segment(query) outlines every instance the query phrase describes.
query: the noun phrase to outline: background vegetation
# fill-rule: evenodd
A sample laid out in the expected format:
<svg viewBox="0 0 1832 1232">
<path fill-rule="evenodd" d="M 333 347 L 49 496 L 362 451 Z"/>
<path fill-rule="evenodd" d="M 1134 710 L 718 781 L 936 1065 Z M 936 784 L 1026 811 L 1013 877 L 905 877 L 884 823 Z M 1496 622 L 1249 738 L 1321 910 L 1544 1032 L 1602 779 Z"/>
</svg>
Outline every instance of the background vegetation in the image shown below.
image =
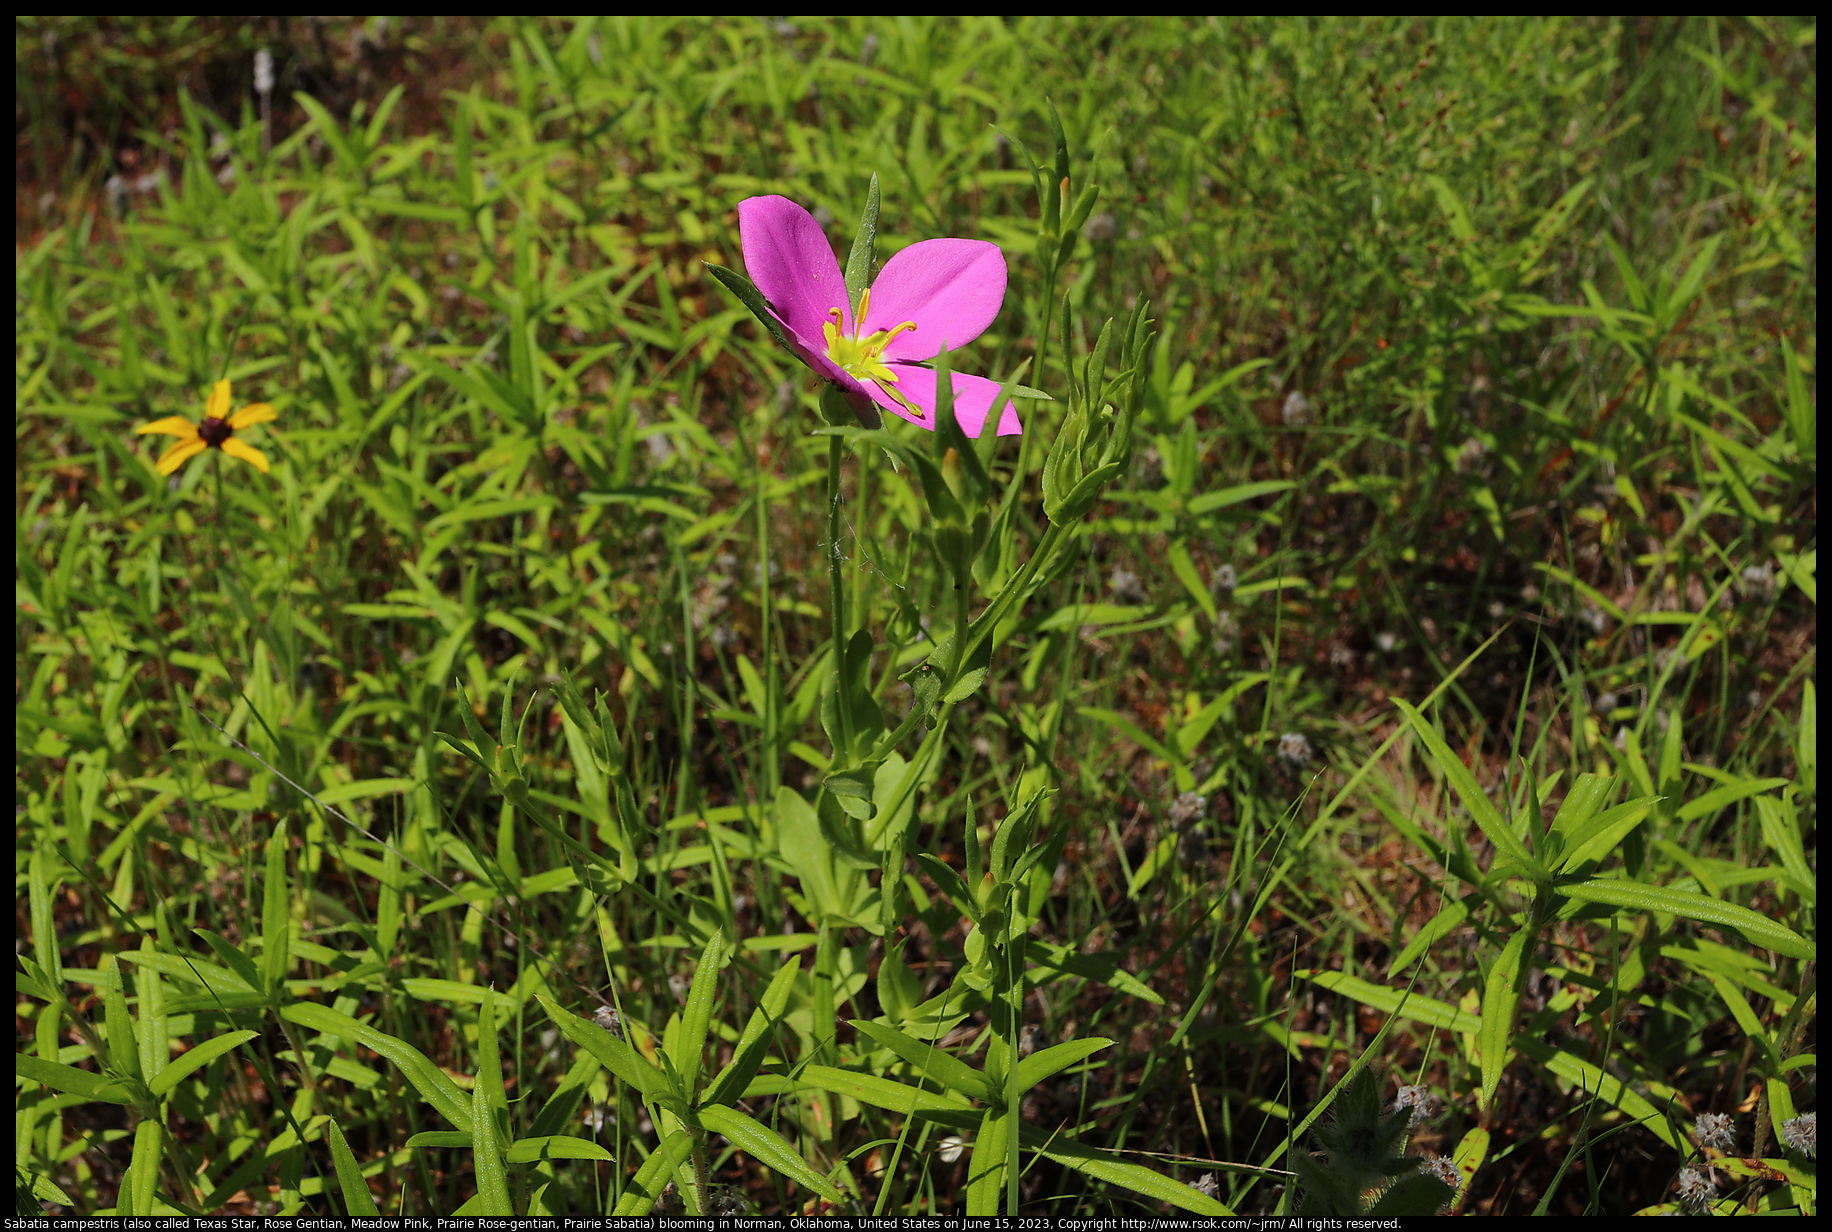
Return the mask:
<svg viewBox="0 0 1832 1232">
<path fill-rule="evenodd" d="M 874 172 L 882 184 L 881 255 L 931 235 L 997 240 L 1012 268 L 1005 310 L 962 367 L 1053 391 L 994 457 L 1020 554 L 1042 534 L 1036 475 L 1099 323 L 1147 301 L 1158 330 L 1129 470 L 1081 525 L 1071 560 L 1005 632 L 985 685 L 961 707 L 917 810 L 910 847 L 961 871 L 1039 785 L 1048 892 L 1030 943 L 1059 957 L 1022 997 L 1030 1044 L 1112 1040 L 1024 1097 L 1022 1120 L 1252 1211 L 1288 1204 L 1289 1151 L 1356 1067 L 1425 1091 L 1410 1149 L 1454 1160 L 1466 1212 L 1627 1212 L 1661 1204 L 1810 1209 L 1812 1147 L 1776 1135 L 1815 1104 L 1816 27 L 1811 19 L 1675 21 L 204 20 L 19 18 L 16 24 L 16 346 L 18 1166 L 53 1209 L 342 1213 L 357 1169 L 382 1211 L 450 1212 L 502 1179 L 489 1155 L 409 1137 L 460 1124 L 436 1093 L 507 1107 L 504 1131 L 594 1138 L 602 1159 L 507 1159 L 515 1210 L 608 1211 L 631 1196 L 663 1115 L 561 1034 L 536 993 L 581 1015 L 614 1000 L 636 1050 L 653 1060 L 698 1013 L 716 1074 L 775 974 L 821 932 L 769 810 L 776 786 L 819 787 L 827 551 L 818 389 L 702 267 L 739 267 L 735 203 L 771 191 L 807 205 L 843 252 Z M 962 978 L 964 916 L 912 857 L 897 927 L 834 933 L 838 1037 L 827 1039 L 806 973 L 741 1109 L 778 1132 L 854 1210 L 950 1210 L 973 1166 L 947 1125 L 796 1086 L 810 1060 L 916 1081 L 861 1027 Z M 921 486 L 872 447 L 849 455 L 843 555 L 879 703 L 894 725 L 944 592 Z M 247 438 L 275 461 L 268 476 L 210 453 L 164 480 L 135 425 L 200 409 L 219 377 L 280 415 Z M 1026 1136 L 1021 1205 L 1039 1214 L 1158 1210 L 1162 1193 L 1032 1152 Z M 1059 109 L 1077 191 L 1100 185 L 1078 247 L 1051 283 L 1027 149 L 1048 164 Z M 819 1191 L 718 1138 L 710 1167 L 733 1210 L 801 1211 Z M 623 805 L 636 819 L 633 881 L 608 884 L 533 816 L 604 852 Z M 960 1058 L 995 1057 L 1001 1030 L 982 1005 L 941 1042 Z M 713 934 L 737 947 L 710 1003 L 688 994 Z M 494 742 L 515 746 L 522 806 L 504 799 Z"/>
</svg>

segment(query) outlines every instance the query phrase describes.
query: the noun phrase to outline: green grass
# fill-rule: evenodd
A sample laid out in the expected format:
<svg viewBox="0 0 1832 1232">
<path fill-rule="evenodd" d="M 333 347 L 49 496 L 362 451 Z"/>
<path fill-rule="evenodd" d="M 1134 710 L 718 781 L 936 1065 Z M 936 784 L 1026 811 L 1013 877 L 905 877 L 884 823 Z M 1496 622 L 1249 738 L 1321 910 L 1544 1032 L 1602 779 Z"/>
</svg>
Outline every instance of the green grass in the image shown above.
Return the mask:
<svg viewBox="0 0 1832 1232">
<path fill-rule="evenodd" d="M 657 1198 L 766 1213 L 1295 1211 L 1293 1150 L 1341 1147 L 1407 1083 L 1429 1091 L 1429 1116 L 1386 1147 L 1455 1160 L 1465 1212 L 1630 1214 L 1714 1189 L 1720 1212 L 1814 1208 L 1813 1158 L 1778 1141 L 1816 1102 L 1816 26 L 1810 21 L 319 21 L 260 24 L 44 18 L 17 25 L 16 313 L 18 1168 L 40 1204 L 80 1213 L 645 1212 Z M 956 626 L 945 501 L 922 482 L 930 434 L 822 437 L 818 386 L 704 267 L 741 268 L 736 203 L 779 192 L 813 209 L 842 253 L 878 176 L 880 258 L 934 235 L 996 240 L 1011 266 L 1004 311 L 957 366 L 1050 393 L 988 457 L 991 540 L 962 576 L 974 611 L 1010 586 L 1026 591 L 993 632 L 985 680 L 905 731 L 889 763 L 831 737 L 831 560 L 871 656 L 845 687 L 896 728 L 918 703 L 904 677 Z M 201 409 L 220 378 L 279 418 L 246 432 L 271 474 L 210 451 L 165 480 L 136 425 Z M 1084 516 L 1063 516 L 1039 483 L 1065 421 L 1115 405 L 1120 472 Z M 1126 381 L 1088 391 L 1088 355 L 1142 309 L 1157 332 Z M 1070 201 L 1099 185 L 1066 262 L 1046 229 L 1062 158 Z M 860 763 L 878 823 L 848 815 L 827 773 Z M 907 831 L 884 823 L 904 763 L 915 762 Z M 836 544 L 825 495 L 835 440 L 844 496 Z M 614 1002 L 630 1048 L 588 1021 Z M 1733 1116 L 1733 1145 L 1697 1128 L 1707 1113 Z M 273 52 L 275 89 L 255 90 L 258 49 Z M 1019 567 L 1059 544 L 1036 588 Z"/>
</svg>

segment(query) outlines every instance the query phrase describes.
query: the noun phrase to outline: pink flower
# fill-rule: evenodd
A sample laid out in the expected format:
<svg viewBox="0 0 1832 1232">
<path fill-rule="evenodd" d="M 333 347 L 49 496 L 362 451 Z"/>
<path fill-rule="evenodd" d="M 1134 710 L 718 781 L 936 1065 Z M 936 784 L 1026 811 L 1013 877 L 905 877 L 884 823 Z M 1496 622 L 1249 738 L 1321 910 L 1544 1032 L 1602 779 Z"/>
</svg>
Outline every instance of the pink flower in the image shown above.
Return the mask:
<svg viewBox="0 0 1832 1232">
<path fill-rule="evenodd" d="M 923 240 L 892 256 L 856 306 L 850 304 L 840 266 L 819 224 L 803 207 L 775 195 L 747 198 L 738 207 L 742 247 L 749 276 L 767 301 L 797 355 L 817 373 L 841 387 L 856 405 L 866 400 L 927 430 L 935 430 L 936 372 L 919 364 L 976 339 L 998 315 L 1007 281 L 1006 264 L 997 244 L 954 238 Z M 1000 384 L 982 377 L 952 373 L 954 417 L 968 438 L 977 438 L 1000 390 Z M 1008 399 L 998 421 L 998 435 L 1017 435 L 1023 429 Z"/>
</svg>

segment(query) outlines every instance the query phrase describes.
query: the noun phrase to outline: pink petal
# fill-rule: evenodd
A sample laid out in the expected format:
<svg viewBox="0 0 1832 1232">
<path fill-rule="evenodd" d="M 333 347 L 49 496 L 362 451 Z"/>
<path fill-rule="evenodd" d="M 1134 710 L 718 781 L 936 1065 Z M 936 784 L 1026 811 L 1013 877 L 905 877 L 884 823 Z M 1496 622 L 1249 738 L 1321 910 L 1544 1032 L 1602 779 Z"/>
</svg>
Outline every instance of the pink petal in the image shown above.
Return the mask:
<svg viewBox="0 0 1832 1232">
<path fill-rule="evenodd" d="M 927 430 L 934 431 L 937 384 L 937 373 L 930 369 L 899 362 L 892 367 L 899 379 L 894 389 L 917 408 L 921 415 L 913 415 L 874 382 L 864 383 L 864 389 L 880 407 Z M 957 422 L 969 438 L 977 438 L 1001 387 L 1000 383 L 981 377 L 954 372 L 951 383 L 954 395 L 954 411 Z M 1016 410 L 1009 400 L 1004 403 L 996 434 L 1002 436 L 1020 435 L 1022 429 Z"/>
<path fill-rule="evenodd" d="M 919 361 L 935 357 L 944 347 L 959 348 L 976 339 L 998 315 L 1007 282 L 1007 265 L 998 245 L 985 241 L 947 238 L 918 242 L 897 253 L 884 265 L 871 289 L 871 303 L 863 329 L 867 333 L 890 329 L 906 321 L 915 321 L 918 329 L 897 335 L 884 350 L 886 360 Z"/>
<path fill-rule="evenodd" d="M 747 198 L 737 206 L 746 272 L 785 325 L 809 352 L 824 353 L 825 347 L 822 331 L 832 309 L 840 309 L 848 330 L 851 326 L 851 312 L 840 267 L 824 232 L 806 209 L 784 197 L 772 195 Z"/>
</svg>

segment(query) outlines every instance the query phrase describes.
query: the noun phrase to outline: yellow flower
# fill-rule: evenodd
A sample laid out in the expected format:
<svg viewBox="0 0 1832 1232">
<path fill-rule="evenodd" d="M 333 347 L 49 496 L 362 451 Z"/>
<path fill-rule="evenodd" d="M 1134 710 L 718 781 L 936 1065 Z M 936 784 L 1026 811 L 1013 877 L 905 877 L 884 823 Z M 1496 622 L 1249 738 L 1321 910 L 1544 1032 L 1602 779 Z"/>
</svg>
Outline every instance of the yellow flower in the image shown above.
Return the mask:
<svg viewBox="0 0 1832 1232">
<path fill-rule="evenodd" d="M 209 447 L 217 447 L 230 456 L 243 460 L 265 474 L 271 470 L 266 455 L 233 436 L 235 431 L 276 419 L 277 413 L 269 403 L 253 403 L 229 415 L 230 381 L 218 380 L 210 394 L 202 421 L 194 425 L 183 417 L 171 416 L 137 428 L 136 435 L 166 435 L 178 438 L 157 461 L 156 470 L 161 475 L 170 475 L 182 466 L 185 461 Z"/>
</svg>

